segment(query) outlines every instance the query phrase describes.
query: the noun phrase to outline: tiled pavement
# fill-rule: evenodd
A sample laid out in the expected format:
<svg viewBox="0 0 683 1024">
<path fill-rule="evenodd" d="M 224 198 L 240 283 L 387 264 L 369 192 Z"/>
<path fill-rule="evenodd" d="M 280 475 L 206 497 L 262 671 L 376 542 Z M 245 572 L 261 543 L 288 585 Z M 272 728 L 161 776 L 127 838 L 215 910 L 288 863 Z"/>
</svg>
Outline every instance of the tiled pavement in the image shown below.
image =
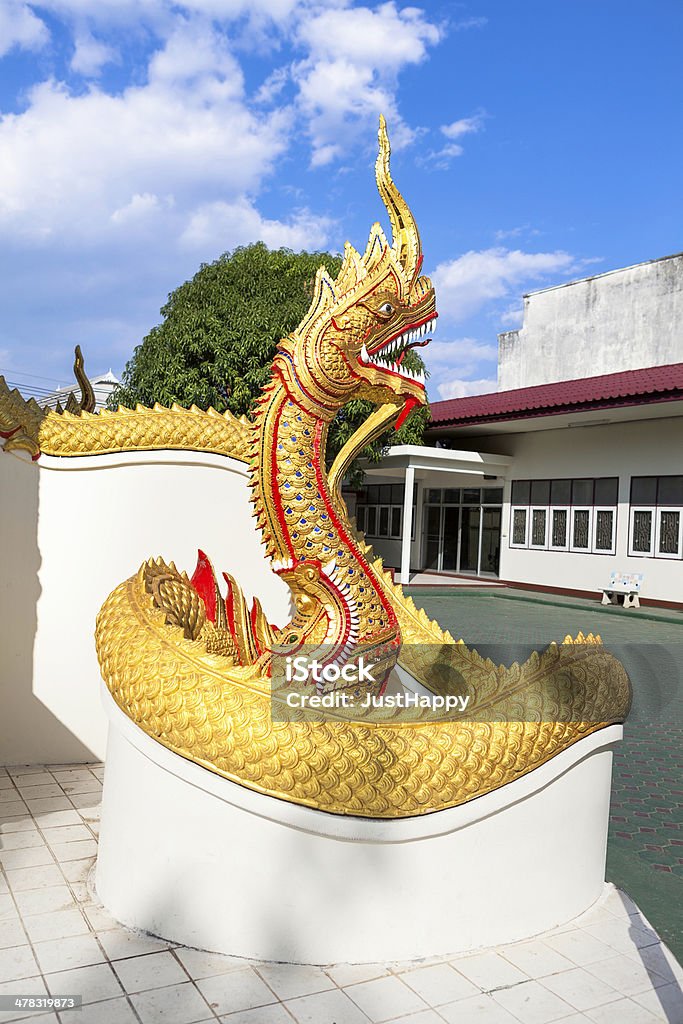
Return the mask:
<svg viewBox="0 0 683 1024">
<path fill-rule="evenodd" d="M 83 994 L 83 1010 L 30 1015 L 34 1024 L 184 1024 L 219 1020 L 228 1024 L 362 1024 L 391 1021 L 395 1024 L 580 1024 L 683 1024 L 683 971 L 629 898 L 610 886 L 596 906 L 576 922 L 529 941 L 473 954 L 408 964 L 340 965 L 322 968 L 253 962 L 180 947 L 122 928 L 98 903 L 91 884 L 96 849 L 102 765 L 0 768 L 0 994 Z M 0 1020 L 19 1020 L 22 1011 L 3 1011 Z"/>
<path fill-rule="evenodd" d="M 566 599 L 505 589 L 496 591 L 414 591 L 413 599 L 452 633 L 507 664 L 568 634 L 599 632 L 604 642 L 627 667 L 634 687 L 634 706 L 614 761 L 607 869 L 607 877 L 631 894 L 679 958 L 683 960 L 683 614 L 674 611 L 646 608 L 635 611 L 601 606 L 597 600 Z"/>
</svg>

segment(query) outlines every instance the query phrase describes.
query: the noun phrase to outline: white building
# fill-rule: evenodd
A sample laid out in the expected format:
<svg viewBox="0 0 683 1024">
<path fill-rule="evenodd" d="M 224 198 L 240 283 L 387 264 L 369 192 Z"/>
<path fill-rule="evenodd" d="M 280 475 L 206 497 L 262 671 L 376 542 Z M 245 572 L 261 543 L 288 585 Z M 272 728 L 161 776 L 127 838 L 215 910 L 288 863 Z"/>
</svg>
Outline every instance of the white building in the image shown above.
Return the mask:
<svg viewBox="0 0 683 1024">
<path fill-rule="evenodd" d="M 89 378 L 95 397 L 95 413 L 107 407 L 107 400 L 115 388 L 120 382 L 111 369 L 105 373 Z M 71 392 L 78 398 L 80 392 L 78 384 L 74 383 L 57 389 L 44 397 L 37 399 L 39 405 L 44 408 L 55 409 L 59 403 L 64 409 Z"/>
<path fill-rule="evenodd" d="M 499 392 L 434 403 L 426 447 L 394 447 L 379 466 L 368 468 L 366 485 L 357 497 L 357 518 L 376 551 L 408 581 L 413 570 L 497 578 L 516 586 L 594 595 L 608 584 L 611 572 L 643 573 L 642 600 L 683 605 L 683 254 L 526 295 L 523 328 L 499 337 Z"/>
</svg>

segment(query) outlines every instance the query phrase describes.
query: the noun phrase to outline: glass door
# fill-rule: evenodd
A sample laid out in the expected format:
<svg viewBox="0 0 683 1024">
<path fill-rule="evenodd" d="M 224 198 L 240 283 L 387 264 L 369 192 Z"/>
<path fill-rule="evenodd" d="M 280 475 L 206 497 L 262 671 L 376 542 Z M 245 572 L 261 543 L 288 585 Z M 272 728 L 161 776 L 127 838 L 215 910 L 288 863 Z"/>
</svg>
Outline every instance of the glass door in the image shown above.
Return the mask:
<svg viewBox="0 0 683 1024">
<path fill-rule="evenodd" d="M 501 523 L 502 510 L 498 508 L 483 507 L 482 512 L 482 535 L 480 569 L 480 573 L 491 573 L 497 575 L 499 571 L 500 549 Z"/>
<path fill-rule="evenodd" d="M 441 508 L 438 506 L 427 506 L 425 520 L 425 569 L 430 569 L 438 571 L 440 567 L 439 563 L 441 532 Z"/>
<path fill-rule="evenodd" d="M 461 510 L 462 518 L 460 556 L 460 562 L 459 571 L 478 573 L 481 506 L 463 506 Z"/>
<path fill-rule="evenodd" d="M 456 571 L 457 567 L 460 527 L 460 508 L 456 506 L 444 506 L 442 530 L 443 539 L 442 548 L 442 564 L 441 568 L 445 571 Z"/>
</svg>

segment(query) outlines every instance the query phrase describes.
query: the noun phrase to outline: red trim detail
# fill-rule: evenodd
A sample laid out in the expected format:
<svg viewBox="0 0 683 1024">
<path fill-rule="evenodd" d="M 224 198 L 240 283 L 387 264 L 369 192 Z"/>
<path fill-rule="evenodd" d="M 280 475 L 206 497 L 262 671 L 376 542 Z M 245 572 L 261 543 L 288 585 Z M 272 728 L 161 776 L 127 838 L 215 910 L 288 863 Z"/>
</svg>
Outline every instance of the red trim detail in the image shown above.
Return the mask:
<svg viewBox="0 0 683 1024">
<path fill-rule="evenodd" d="M 395 430 L 399 430 L 414 407 L 422 404 L 416 396 L 409 395 L 395 423 Z"/>
<path fill-rule="evenodd" d="M 190 582 L 201 598 L 205 606 L 207 617 L 214 624 L 216 620 L 217 588 L 214 570 L 209 559 L 203 551 L 198 550 L 198 558 L 196 567 Z"/>
</svg>

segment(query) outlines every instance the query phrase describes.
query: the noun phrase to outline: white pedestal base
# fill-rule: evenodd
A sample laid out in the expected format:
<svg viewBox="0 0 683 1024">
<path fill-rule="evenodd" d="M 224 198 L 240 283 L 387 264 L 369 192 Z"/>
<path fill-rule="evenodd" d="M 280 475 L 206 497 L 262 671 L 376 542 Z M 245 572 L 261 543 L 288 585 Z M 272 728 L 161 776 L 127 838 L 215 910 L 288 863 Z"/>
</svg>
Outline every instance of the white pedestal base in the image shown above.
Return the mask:
<svg viewBox="0 0 683 1024">
<path fill-rule="evenodd" d="M 190 946 L 251 958 L 312 964 L 404 960 L 518 941 L 573 919 L 599 898 L 603 885 L 613 746 L 623 733 L 616 725 L 586 738 L 525 777 L 461 807 L 403 820 L 370 820 L 332 815 L 280 801 L 238 786 L 174 754 L 142 733 L 105 694 L 110 720 L 96 886 L 102 902 L 121 923 Z"/>
</svg>

